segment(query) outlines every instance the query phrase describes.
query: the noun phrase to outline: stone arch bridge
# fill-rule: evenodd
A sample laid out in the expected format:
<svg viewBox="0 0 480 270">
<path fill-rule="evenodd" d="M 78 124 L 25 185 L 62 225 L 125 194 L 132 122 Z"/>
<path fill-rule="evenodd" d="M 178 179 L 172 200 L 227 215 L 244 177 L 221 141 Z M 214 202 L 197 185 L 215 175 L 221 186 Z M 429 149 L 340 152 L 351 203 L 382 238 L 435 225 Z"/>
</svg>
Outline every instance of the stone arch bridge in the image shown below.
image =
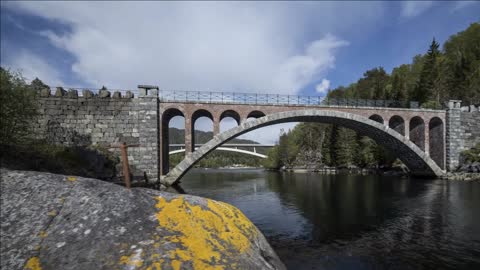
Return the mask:
<svg viewBox="0 0 480 270">
<path fill-rule="evenodd" d="M 139 91 L 114 91 L 100 90 L 97 94 L 83 88 L 81 96 L 78 89 L 65 90 L 58 86 L 52 96 L 51 89 L 41 90 L 38 97 L 39 117 L 34 126 L 36 136 L 52 143 L 66 145 L 93 145 L 108 146 L 120 141 L 141 146 L 129 149 L 129 162 L 132 170 L 169 185 L 177 183 L 186 172 L 207 154 L 231 139 L 252 130 L 277 123 L 292 122 L 318 122 L 335 124 L 349 128 L 370 137 L 396 154 L 407 166 L 413 174 L 429 176 L 439 176 L 447 170 L 454 170 L 458 165 L 461 151 L 477 141 L 480 130 L 478 126 L 479 113 L 476 107 L 470 110 L 473 114 L 465 115 L 459 101 L 450 101 L 446 110 L 421 109 L 417 106 L 396 101 L 350 100 L 331 100 L 317 97 L 288 96 L 264 94 L 245 94 L 214 92 L 197 92 L 159 91 L 157 87 L 139 86 Z M 185 159 L 169 172 L 169 130 L 170 120 L 177 116 L 184 116 L 185 128 Z M 208 117 L 213 123 L 213 139 L 195 150 L 195 122 L 201 117 Z M 236 121 L 237 126 L 224 132 L 220 133 L 220 122 L 228 116 Z M 114 148 L 113 153 L 120 154 Z"/>
<path fill-rule="evenodd" d="M 302 103 L 299 97 L 288 102 L 267 102 L 263 103 L 253 102 L 239 102 L 235 99 L 223 100 L 199 100 L 160 98 L 160 153 L 162 182 L 169 185 L 176 183 L 192 166 L 210 152 L 231 139 L 245 133 L 258 128 L 279 123 L 292 122 L 318 122 L 335 124 L 352 129 L 363 135 L 370 137 L 397 155 L 407 166 L 412 174 L 426 176 L 440 176 L 445 172 L 446 164 L 446 111 L 415 108 L 400 108 L 393 106 L 398 104 L 358 102 L 354 104 L 346 102 L 342 104 L 330 102 L 309 100 Z M 170 171 L 168 160 L 168 132 L 170 120 L 178 115 L 185 118 L 185 148 L 186 156 L 183 161 Z M 195 122 L 201 117 L 208 117 L 213 123 L 213 139 L 199 148 L 194 150 L 195 140 Z M 238 126 L 220 134 L 220 122 L 227 117 L 233 118 Z"/>
</svg>

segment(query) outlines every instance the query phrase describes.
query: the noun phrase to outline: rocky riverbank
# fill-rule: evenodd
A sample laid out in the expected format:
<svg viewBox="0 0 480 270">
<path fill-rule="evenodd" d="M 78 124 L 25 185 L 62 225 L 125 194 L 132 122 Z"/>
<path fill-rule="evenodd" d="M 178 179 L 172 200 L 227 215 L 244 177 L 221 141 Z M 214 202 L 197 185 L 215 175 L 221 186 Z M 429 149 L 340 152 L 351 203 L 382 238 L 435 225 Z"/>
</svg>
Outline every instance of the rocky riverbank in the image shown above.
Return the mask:
<svg viewBox="0 0 480 270">
<path fill-rule="evenodd" d="M 175 194 L 143 188 L 127 189 L 117 185 L 93 179 L 38 172 L 0 169 L 1 177 L 1 228 L 0 269 L 205 269 L 209 268 L 222 269 L 284 269 L 284 266 L 258 229 L 236 208 L 228 204 L 194 196 Z"/>
</svg>

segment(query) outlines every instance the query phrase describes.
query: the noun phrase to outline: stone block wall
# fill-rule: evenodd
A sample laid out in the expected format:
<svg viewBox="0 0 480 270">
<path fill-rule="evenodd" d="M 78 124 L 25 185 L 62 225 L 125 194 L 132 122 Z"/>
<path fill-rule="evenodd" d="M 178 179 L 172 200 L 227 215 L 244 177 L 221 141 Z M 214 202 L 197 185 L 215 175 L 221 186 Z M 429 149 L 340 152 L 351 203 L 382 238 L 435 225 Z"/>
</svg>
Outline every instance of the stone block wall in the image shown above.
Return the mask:
<svg viewBox="0 0 480 270">
<path fill-rule="evenodd" d="M 462 151 L 467 150 L 475 146 L 475 144 L 480 143 L 480 108 L 475 106 L 461 107 L 461 101 L 454 100 L 449 102 L 449 108 L 447 112 L 447 127 L 446 131 L 447 159 L 447 169 L 450 171 L 456 170 L 460 164 Z"/>
<path fill-rule="evenodd" d="M 469 149 L 473 148 L 477 143 L 480 143 L 480 113 L 477 106 L 476 110 L 468 111 L 461 113 L 462 125 L 464 128 L 464 144 L 465 142 L 464 148 Z"/>
<path fill-rule="evenodd" d="M 75 90 L 65 91 L 59 88 L 54 96 L 50 96 L 49 92 L 42 92 L 38 99 L 40 116 L 35 124 L 35 131 L 37 138 L 44 139 L 50 143 L 68 146 L 82 146 L 95 145 L 107 148 L 113 145 L 117 145 L 122 142 L 129 144 L 137 144 L 141 146 L 128 148 L 128 157 L 131 170 L 135 175 L 142 175 L 146 173 L 150 180 L 158 180 L 159 157 L 158 115 L 159 105 L 156 93 L 150 96 L 133 97 L 132 93 L 128 92 L 122 96 L 119 91 L 110 95 L 109 91 L 102 90 L 96 95 L 89 91 L 84 92 L 80 98 Z M 120 152 L 118 148 L 112 148 L 112 152 L 119 156 Z"/>
</svg>

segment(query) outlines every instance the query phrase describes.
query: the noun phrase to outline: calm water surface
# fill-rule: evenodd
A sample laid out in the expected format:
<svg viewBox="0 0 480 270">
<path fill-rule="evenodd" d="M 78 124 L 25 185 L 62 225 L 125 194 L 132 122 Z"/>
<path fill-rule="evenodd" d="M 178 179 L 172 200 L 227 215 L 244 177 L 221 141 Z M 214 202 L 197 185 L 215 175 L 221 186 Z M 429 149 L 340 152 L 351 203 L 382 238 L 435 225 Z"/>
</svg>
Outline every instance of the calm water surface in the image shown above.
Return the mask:
<svg viewBox="0 0 480 270">
<path fill-rule="evenodd" d="M 227 202 L 241 209 L 263 233 L 289 269 L 480 269 L 480 183 L 456 182 L 438 180 L 430 181 L 379 176 L 327 175 L 304 173 L 288 173 L 266 172 L 262 170 L 216 170 L 194 169 L 183 178 L 182 186 L 188 193 Z"/>
</svg>

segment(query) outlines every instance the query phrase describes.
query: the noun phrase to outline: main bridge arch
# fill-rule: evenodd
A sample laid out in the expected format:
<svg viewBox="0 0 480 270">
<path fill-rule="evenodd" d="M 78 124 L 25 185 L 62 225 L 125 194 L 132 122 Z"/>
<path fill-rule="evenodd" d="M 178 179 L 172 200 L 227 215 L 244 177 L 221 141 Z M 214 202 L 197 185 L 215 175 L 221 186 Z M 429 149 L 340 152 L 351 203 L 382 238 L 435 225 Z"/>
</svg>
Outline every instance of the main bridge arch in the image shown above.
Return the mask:
<svg viewBox="0 0 480 270">
<path fill-rule="evenodd" d="M 342 126 L 356 131 L 360 134 L 371 138 L 384 147 L 397 155 L 397 156 L 409 169 L 413 175 L 428 176 L 440 176 L 445 172 L 424 152 L 416 145 L 407 138 L 389 127 L 375 121 L 359 115 L 343 112 L 331 110 L 323 110 L 311 109 L 309 110 L 300 110 L 281 112 L 272 114 L 253 120 L 245 122 L 238 126 L 217 135 L 211 140 L 195 151 L 191 153 L 165 176 L 161 180 L 163 184 L 172 185 L 178 183 L 182 176 L 206 155 L 225 142 L 231 139 L 253 130 L 270 125 L 288 122 L 318 122 Z"/>
</svg>

